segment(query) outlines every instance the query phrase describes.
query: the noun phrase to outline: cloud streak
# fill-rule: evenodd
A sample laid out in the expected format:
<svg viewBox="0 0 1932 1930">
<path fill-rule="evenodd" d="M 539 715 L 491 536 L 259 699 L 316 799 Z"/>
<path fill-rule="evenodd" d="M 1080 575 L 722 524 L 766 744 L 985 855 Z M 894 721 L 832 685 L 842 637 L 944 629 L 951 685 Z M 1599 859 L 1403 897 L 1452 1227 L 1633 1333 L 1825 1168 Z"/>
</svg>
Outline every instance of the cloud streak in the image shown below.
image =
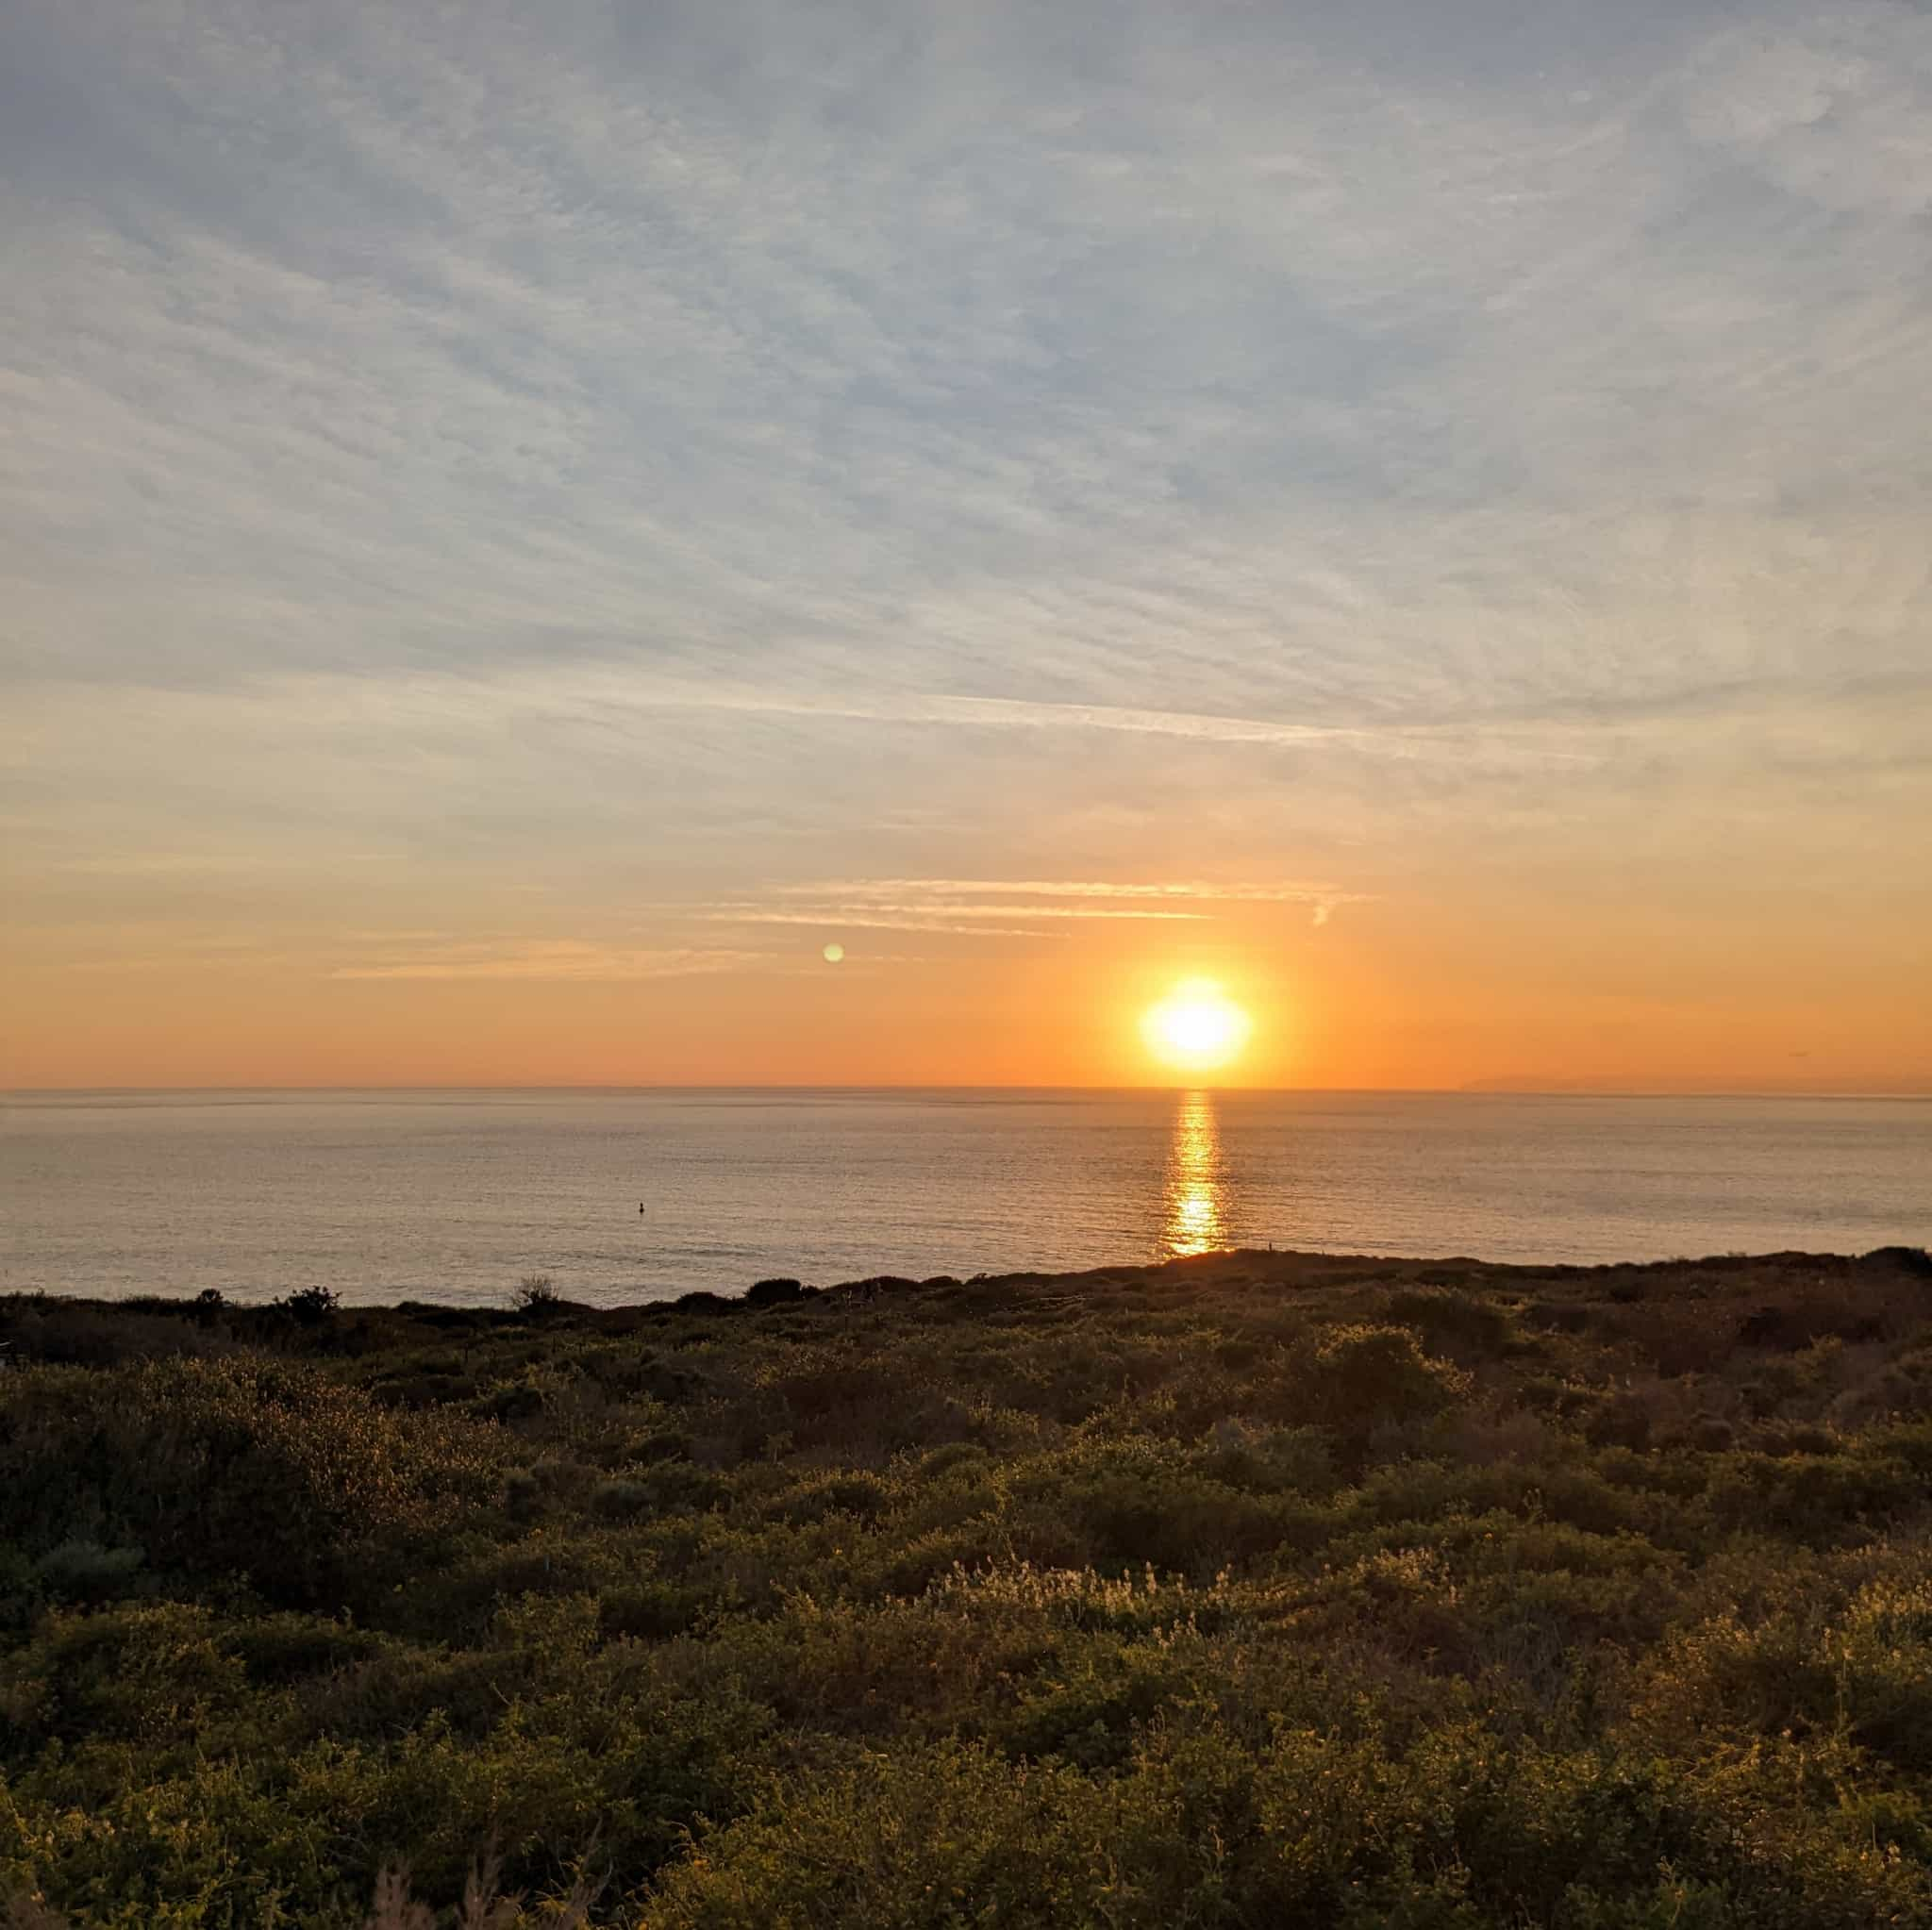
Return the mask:
<svg viewBox="0 0 1932 1930">
<path fill-rule="evenodd" d="M 1033 938 L 1050 936 L 1056 926 L 1081 924 L 1210 924 L 1229 907 L 1307 907 L 1316 926 L 1327 924 L 1338 907 L 1369 902 L 1374 894 L 1345 890 L 1332 885 L 1301 883 L 1117 882 L 1084 880 L 919 878 L 855 879 L 777 882 L 764 898 L 721 903 L 672 904 L 658 907 L 668 915 L 708 923 L 812 927 L 816 929 L 904 929 L 977 938 Z"/>
<path fill-rule="evenodd" d="M 338 965 L 327 975 L 338 980 L 527 981 L 572 983 L 644 981 L 710 975 L 770 968 L 774 962 L 770 954 L 742 950 L 627 950 L 582 941 L 550 940 L 494 950 L 470 945 L 404 957 L 391 956 Z"/>
<path fill-rule="evenodd" d="M 741 908 L 708 908 L 679 906 L 672 908 L 674 915 L 690 917 L 704 923 L 808 927 L 814 930 L 847 929 L 888 930 L 986 939 L 1038 939 L 1053 935 L 1031 925 L 1006 925 L 976 920 L 961 907 L 937 907 L 932 910 L 832 907 L 808 911 L 773 910 L 752 907 Z M 1030 909 L 1002 911 L 999 916 L 1034 918 Z"/>
<path fill-rule="evenodd" d="M 1161 883 L 1092 880 L 1063 881 L 959 878 L 873 878 L 794 883 L 780 888 L 783 894 L 860 901 L 914 894 L 954 897 L 991 895 L 1076 899 L 1192 899 L 1221 903 L 1324 903 L 1362 902 L 1365 894 L 1353 893 L 1325 883 L 1222 883 L 1201 880 Z"/>
<path fill-rule="evenodd" d="M 1576 760 L 1586 753 L 1532 742 L 1510 742 L 1507 729 L 1410 725 L 1383 728 L 1281 722 L 1259 718 L 1134 708 L 1090 703 L 1068 703 L 910 692 L 892 695 L 808 694 L 727 688 L 665 688 L 641 682 L 618 698 L 643 709 L 686 709 L 742 714 L 1023 731 L 1088 730 L 1193 740 L 1204 743 L 1296 749 L 1337 747 L 1398 757 L 1455 757 L 1465 754 L 1469 738 L 1477 738 L 1491 756 L 1520 757 L 1541 762 Z"/>
</svg>

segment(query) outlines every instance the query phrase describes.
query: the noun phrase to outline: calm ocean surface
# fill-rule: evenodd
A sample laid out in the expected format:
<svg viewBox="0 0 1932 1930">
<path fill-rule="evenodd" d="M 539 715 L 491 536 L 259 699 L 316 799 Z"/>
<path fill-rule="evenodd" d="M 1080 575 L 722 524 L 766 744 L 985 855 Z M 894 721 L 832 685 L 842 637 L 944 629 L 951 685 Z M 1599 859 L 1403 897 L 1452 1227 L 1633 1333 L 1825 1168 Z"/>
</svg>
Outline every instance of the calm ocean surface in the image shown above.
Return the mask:
<svg viewBox="0 0 1932 1930">
<path fill-rule="evenodd" d="M 548 1273 L 568 1296 L 605 1304 L 701 1289 L 730 1292 L 774 1273 L 823 1284 L 858 1276 L 1079 1268 L 1241 1244 L 1525 1261 L 1593 1261 L 1797 1248 L 1848 1252 L 1932 1241 L 1932 1102 L 1399 1095 L 787 1090 L 208 1093 L 16 1096 L 0 1101 L 0 1288 L 108 1295 L 214 1288 L 244 1299 L 321 1282 L 350 1299 L 502 1303 L 525 1273 Z"/>
</svg>

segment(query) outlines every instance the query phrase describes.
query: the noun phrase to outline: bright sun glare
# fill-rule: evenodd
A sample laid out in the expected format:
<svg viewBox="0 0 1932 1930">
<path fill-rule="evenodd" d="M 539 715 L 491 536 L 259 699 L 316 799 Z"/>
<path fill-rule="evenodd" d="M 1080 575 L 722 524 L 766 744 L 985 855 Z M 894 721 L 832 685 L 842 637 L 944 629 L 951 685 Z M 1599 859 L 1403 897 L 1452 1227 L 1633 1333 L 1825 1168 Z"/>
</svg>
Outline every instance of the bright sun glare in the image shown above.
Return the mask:
<svg viewBox="0 0 1932 1930">
<path fill-rule="evenodd" d="M 1210 981 L 1195 980 L 1177 986 L 1167 997 L 1149 1009 L 1142 1022 L 1143 1037 L 1156 1056 L 1171 1065 L 1191 1071 L 1203 1071 L 1224 1066 L 1237 1057 L 1247 1039 L 1252 1024 L 1246 1013 Z"/>
</svg>

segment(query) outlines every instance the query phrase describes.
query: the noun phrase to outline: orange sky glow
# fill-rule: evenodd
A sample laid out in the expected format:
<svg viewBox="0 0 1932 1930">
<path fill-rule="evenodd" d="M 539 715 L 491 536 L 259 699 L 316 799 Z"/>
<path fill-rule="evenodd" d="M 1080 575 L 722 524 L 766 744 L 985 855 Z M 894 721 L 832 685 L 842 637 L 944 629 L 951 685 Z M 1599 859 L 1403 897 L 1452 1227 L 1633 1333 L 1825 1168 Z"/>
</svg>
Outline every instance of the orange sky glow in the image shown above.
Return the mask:
<svg viewBox="0 0 1932 1930">
<path fill-rule="evenodd" d="M 758 1084 L 1174 1085 L 1193 1080 L 1148 1048 L 1141 1020 L 1177 983 L 1209 974 L 1252 1020 L 1252 1035 L 1233 1060 L 1201 1076 L 1224 1086 L 1456 1090 L 1468 1084 L 1619 1090 L 1932 1090 L 1932 1050 L 1920 982 L 1876 946 L 1851 959 L 1832 941 L 1758 947 L 1713 914 L 1665 922 L 1632 915 L 1608 933 L 1545 906 L 1510 920 L 1426 921 L 1377 903 L 1315 923 L 1272 910 L 1187 940 L 1106 924 L 1024 940 L 925 936 L 909 957 L 906 934 L 801 928 L 757 959 L 638 978 L 624 959 L 546 950 L 541 940 L 412 963 L 339 963 L 331 940 L 290 932 L 265 961 L 249 947 L 181 957 L 132 947 L 74 962 L 56 955 L 14 958 L 11 997 L 6 1082 L 16 1087 L 251 1085 Z M 847 948 L 836 966 L 820 955 L 834 940 Z"/>
</svg>

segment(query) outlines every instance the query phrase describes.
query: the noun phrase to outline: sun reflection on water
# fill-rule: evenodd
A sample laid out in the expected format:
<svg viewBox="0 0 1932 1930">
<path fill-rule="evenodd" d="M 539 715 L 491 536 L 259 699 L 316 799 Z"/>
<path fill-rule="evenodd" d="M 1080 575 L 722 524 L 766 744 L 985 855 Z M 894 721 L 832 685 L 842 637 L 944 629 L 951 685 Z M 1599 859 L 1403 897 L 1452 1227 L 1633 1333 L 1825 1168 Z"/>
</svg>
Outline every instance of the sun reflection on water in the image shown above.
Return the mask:
<svg viewBox="0 0 1932 1930">
<path fill-rule="evenodd" d="M 1212 1093 L 1206 1091 L 1182 1093 L 1176 1111 L 1165 1173 L 1165 1219 L 1162 1243 L 1167 1256 L 1180 1257 L 1219 1250 L 1227 1244 L 1226 1191 L 1218 1116 Z"/>
</svg>

